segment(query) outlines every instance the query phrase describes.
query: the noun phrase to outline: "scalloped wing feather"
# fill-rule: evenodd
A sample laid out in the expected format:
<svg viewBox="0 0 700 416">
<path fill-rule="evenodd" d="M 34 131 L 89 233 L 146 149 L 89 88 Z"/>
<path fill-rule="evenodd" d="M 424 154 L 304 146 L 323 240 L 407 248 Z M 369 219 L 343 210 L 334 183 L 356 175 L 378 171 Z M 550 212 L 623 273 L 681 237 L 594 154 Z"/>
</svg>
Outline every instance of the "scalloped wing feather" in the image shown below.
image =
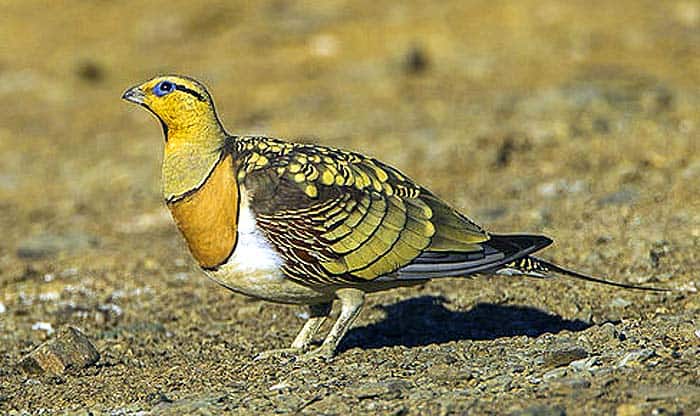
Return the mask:
<svg viewBox="0 0 700 416">
<path fill-rule="evenodd" d="M 407 265 L 426 251 L 482 251 L 481 242 L 488 241 L 489 236 L 483 229 L 393 168 L 360 154 L 324 147 L 290 143 L 263 137 L 236 138 L 234 149 L 238 162 L 237 179 L 250 193 L 259 226 L 285 259 L 285 272 L 292 278 L 307 284 L 343 284 L 366 281 L 390 274 Z"/>
</svg>

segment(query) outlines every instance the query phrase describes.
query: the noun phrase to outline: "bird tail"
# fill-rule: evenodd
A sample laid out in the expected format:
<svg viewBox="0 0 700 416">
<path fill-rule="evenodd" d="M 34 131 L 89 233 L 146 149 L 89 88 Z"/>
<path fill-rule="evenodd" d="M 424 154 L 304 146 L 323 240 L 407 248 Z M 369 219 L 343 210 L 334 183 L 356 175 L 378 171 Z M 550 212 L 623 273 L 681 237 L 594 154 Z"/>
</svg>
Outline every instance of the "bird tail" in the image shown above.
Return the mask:
<svg viewBox="0 0 700 416">
<path fill-rule="evenodd" d="M 495 272 L 499 274 L 516 275 L 524 275 L 541 278 L 550 277 L 553 273 L 564 276 L 601 284 L 628 289 L 658 292 L 669 292 L 669 289 L 632 285 L 589 276 L 557 265 L 551 262 L 532 256 L 526 256 L 505 265 L 500 269 Z"/>
</svg>

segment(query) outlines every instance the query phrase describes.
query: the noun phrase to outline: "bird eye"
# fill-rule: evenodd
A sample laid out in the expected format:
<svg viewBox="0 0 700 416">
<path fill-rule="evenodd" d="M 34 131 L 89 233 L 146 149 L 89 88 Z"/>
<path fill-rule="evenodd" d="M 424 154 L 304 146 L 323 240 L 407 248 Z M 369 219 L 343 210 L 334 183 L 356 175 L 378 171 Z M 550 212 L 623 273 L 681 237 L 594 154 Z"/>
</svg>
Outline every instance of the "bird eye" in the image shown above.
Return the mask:
<svg viewBox="0 0 700 416">
<path fill-rule="evenodd" d="M 161 97 L 170 93 L 171 92 L 175 89 L 175 85 L 171 82 L 167 81 L 161 81 L 153 88 L 153 92 L 156 96 Z"/>
</svg>

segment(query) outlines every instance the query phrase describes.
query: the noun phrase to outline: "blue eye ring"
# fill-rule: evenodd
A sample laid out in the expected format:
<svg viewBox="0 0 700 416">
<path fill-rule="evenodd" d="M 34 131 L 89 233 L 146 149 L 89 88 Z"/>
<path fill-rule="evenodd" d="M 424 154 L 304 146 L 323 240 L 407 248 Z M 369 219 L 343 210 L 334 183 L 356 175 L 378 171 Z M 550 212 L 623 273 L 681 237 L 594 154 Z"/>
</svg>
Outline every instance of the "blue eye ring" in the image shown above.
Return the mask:
<svg viewBox="0 0 700 416">
<path fill-rule="evenodd" d="M 161 81 L 153 87 L 153 92 L 156 96 L 161 97 L 166 95 L 172 92 L 176 89 L 176 85 L 172 82 L 168 81 Z"/>
</svg>

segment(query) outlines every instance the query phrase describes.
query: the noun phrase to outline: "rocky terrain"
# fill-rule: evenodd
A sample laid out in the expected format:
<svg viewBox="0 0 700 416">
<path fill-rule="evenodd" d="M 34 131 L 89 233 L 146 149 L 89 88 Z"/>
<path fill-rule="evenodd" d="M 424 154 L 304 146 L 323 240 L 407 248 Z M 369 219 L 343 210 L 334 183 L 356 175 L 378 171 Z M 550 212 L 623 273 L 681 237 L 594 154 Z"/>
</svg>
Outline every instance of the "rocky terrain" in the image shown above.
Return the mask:
<svg viewBox="0 0 700 416">
<path fill-rule="evenodd" d="M 0 231 L 0 414 L 43 414 L 168 415 L 179 414 L 377 414 L 653 415 L 700 413 L 700 195 L 700 3 L 694 0 L 590 2 L 451 0 L 384 3 L 373 1 L 148 2 L 106 0 L 80 3 L 3 2 L 0 29 Z M 303 362 L 288 358 L 252 361 L 257 352 L 289 345 L 304 320 L 304 309 L 245 298 L 220 288 L 198 272 L 160 199 L 159 168 L 163 141 L 158 123 L 142 111 L 119 100 L 123 90 L 156 74 L 173 72 L 193 75 L 209 84 L 225 125 L 235 133 L 262 133 L 361 151 L 391 163 L 494 232 L 542 232 L 557 240 L 542 256 L 576 269 L 630 283 L 671 288 L 671 293 L 628 291 L 574 280 L 482 276 L 472 279 L 437 279 L 425 285 L 373 295 L 331 362 Z"/>
</svg>

